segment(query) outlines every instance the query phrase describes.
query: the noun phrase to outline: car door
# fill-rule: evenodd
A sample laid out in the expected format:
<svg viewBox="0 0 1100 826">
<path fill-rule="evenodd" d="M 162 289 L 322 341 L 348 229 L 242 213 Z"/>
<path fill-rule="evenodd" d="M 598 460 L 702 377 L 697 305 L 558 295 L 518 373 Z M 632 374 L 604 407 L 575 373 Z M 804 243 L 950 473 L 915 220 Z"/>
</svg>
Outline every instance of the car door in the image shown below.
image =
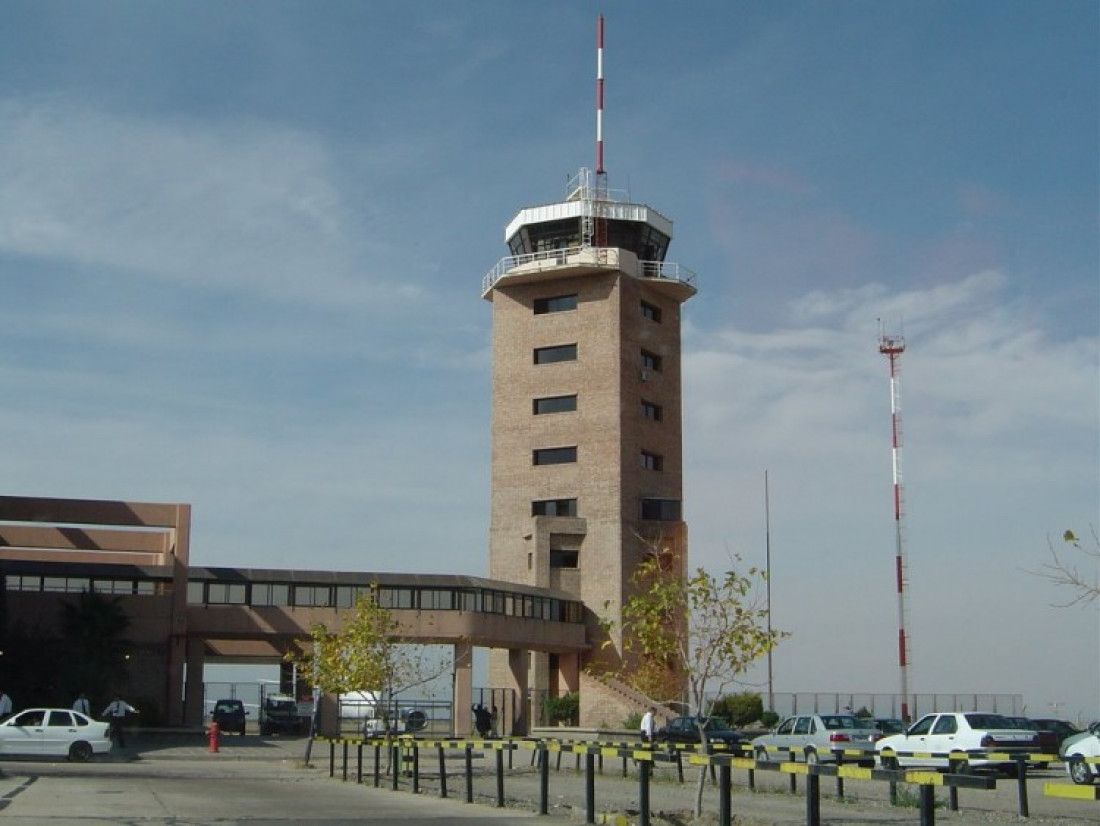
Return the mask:
<svg viewBox="0 0 1100 826">
<path fill-rule="evenodd" d="M 41 750 L 44 755 L 67 756 L 70 744 L 77 736 L 77 730 L 71 713 L 66 710 L 48 710 L 45 722 Z"/>
<path fill-rule="evenodd" d="M 938 753 L 949 753 L 958 746 L 958 738 L 959 728 L 958 719 L 952 714 L 943 714 L 936 719 L 928 736 L 928 750 Z M 944 757 L 931 759 L 929 764 L 942 767 L 949 765 L 949 759 Z"/>
<path fill-rule="evenodd" d="M 926 715 L 906 731 L 902 752 L 925 752 L 930 751 L 929 741 L 930 733 L 938 715 Z M 899 755 L 898 759 L 901 766 L 921 766 L 932 765 L 932 761 L 927 757 Z"/>
<path fill-rule="evenodd" d="M 16 715 L 0 727 L 0 747 L 6 754 L 37 755 L 42 754 L 42 742 L 44 738 L 44 724 L 45 712 L 41 710 L 29 710 Z"/>
<path fill-rule="evenodd" d="M 806 748 L 812 741 L 817 728 L 817 723 L 813 717 L 799 717 L 795 724 L 792 736 L 788 745 L 793 749 L 793 756 L 795 760 L 804 758 Z"/>
</svg>

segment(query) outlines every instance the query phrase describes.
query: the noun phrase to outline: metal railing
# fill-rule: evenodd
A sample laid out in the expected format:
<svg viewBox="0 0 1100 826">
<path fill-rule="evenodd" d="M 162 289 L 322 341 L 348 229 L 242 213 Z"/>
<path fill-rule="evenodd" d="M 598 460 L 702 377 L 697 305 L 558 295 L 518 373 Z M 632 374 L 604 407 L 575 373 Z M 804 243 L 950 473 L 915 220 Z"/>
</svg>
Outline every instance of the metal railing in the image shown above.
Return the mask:
<svg viewBox="0 0 1100 826">
<path fill-rule="evenodd" d="M 619 248 L 573 246 L 502 258 L 483 278 L 482 289 L 484 295 L 503 277 L 521 269 L 535 271 L 561 266 L 584 265 L 614 269 L 621 269 Z M 696 275 L 693 271 L 675 262 L 638 260 L 634 273 L 635 278 L 669 280 L 694 286 Z"/>
</svg>

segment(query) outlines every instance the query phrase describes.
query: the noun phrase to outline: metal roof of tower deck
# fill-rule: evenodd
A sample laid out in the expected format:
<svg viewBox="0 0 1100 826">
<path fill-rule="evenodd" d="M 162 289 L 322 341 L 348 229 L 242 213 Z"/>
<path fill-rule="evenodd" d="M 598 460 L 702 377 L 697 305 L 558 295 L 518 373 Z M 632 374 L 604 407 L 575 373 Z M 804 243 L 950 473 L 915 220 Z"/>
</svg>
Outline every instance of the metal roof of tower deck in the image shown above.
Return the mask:
<svg viewBox="0 0 1100 826">
<path fill-rule="evenodd" d="M 599 200 L 587 202 L 583 200 L 569 200 L 561 202 L 521 209 L 505 229 L 505 237 L 506 244 L 523 226 L 564 219 L 584 217 L 586 205 L 591 204 L 594 210 L 594 217 L 609 220 L 618 220 L 645 223 L 656 229 L 671 239 L 673 235 L 673 222 L 654 209 L 646 205 L 606 200 Z"/>
</svg>

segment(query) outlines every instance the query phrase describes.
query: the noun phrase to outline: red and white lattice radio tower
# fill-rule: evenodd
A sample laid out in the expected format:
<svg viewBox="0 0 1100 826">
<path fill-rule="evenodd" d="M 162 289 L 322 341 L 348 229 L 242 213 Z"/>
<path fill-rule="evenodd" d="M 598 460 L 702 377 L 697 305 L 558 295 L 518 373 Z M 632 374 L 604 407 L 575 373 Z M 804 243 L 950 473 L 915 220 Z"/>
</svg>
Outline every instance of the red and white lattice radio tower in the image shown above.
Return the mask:
<svg viewBox="0 0 1100 826">
<path fill-rule="evenodd" d="M 902 475 L 902 424 L 900 390 L 900 356 L 905 350 L 904 336 L 885 334 L 880 321 L 879 350 L 889 360 L 891 405 L 893 490 L 896 543 L 896 558 L 895 563 L 898 604 L 898 645 L 901 707 L 900 716 L 906 722 L 910 721 L 908 674 L 910 642 L 907 632 L 907 614 L 906 603 L 908 579 L 904 534 L 904 501 Z"/>
</svg>

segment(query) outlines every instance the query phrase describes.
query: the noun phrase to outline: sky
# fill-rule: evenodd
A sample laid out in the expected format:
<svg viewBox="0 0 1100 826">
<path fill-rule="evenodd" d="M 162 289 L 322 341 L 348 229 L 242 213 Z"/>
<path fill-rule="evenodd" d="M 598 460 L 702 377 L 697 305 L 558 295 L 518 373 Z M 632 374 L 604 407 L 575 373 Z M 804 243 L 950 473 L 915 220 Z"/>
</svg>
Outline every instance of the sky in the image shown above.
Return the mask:
<svg viewBox="0 0 1100 826">
<path fill-rule="evenodd" d="M 771 563 L 773 625 L 792 634 L 772 655 L 776 692 L 897 692 L 899 685 L 889 366 L 878 350 L 879 331 L 905 335 L 901 372 L 910 690 L 921 693 L 1020 693 L 1031 716 L 1100 718 L 1100 603 L 1060 608 L 1072 595 L 1035 575 L 1070 528 L 1095 548 L 1100 521 L 1100 255 L 1098 251 L 1098 5 L 1081 0 L 695 2 L 291 2 L 8 0 L 0 5 L 0 489 L 4 494 L 192 503 L 194 565 L 488 574 L 491 305 L 480 297 L 482 277 L 505 255 L 504 228 L 520 208 L 562 200 L 567 178 L 595 163 L 595 16 L 606 15 L 604 143 L 609 184 L 676 222 L 669 259 L 697 273 L 698 294 L 684 306 L 684 477 L 691 564 L 713 571 Z M 1077 555 L 1085 577 L 1100 576 L 1093 559 Z M 744 685 L 767 688 L 759 667 Z"/>
</svg>

